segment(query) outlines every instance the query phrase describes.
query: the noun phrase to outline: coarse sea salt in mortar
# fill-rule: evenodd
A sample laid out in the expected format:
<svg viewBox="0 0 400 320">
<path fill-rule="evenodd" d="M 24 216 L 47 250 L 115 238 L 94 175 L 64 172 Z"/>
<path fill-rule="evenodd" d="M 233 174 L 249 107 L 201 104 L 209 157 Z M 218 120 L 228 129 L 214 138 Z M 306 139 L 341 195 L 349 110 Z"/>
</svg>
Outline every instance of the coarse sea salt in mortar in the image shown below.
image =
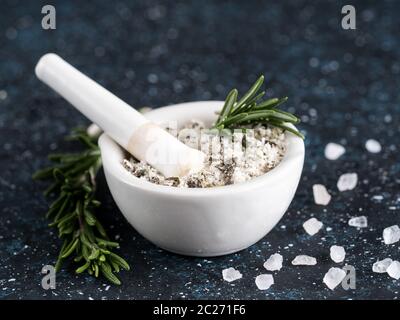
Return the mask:
<svg viewBox="0 0 400 320">
<path fill-rule="evenodd" d="M 202 170 L 182 178 L 175 177 L 167 178 L 147 163 L 138 160 L 132 157 L 124 159 L 122 164 L 124 168 L 137 177 L 161 185 L 188 188 L 204 188 L 228 185 L 247 181 L 264 174 L 278 165 L 284 156 L 286 149 L 285 134 L 283 130 L 279 128 L 259 125 L 252 127 L 241 127 L 232 133 L 220 134 L 214 130 L 206 129 L 203 123 L 196 120 L 192 120 L 184 125 L 179 131 L 168 127 L 164 128 L 169 132 L 176 135 L 182 142 L 191 147 L 203 151 L 206 155 L 206 163 Z"/>
</svg>

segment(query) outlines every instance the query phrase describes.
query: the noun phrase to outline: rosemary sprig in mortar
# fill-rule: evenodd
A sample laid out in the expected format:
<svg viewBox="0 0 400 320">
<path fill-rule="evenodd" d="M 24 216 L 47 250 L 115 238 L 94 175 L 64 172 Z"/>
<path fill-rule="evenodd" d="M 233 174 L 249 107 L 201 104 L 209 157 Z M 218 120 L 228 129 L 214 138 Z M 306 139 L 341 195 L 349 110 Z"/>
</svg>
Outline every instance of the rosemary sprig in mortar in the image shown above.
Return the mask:
<svg viewBox="0 0 400 320">
<path fill-rule="evenodd" d="M 295 124 L 301 121 L 293 114 L 278 109 L 279 106 L 287 101 L 288 97 L 280 98 L 271 98 L 263 101 L 261 100 L 265 94 L 265 91 L 259 92 L 260 89 L 264 81 L 264 76 L 260 76 L 247 93 L 244 95 L 237 101 L 238 95 L 237 89 L 231 90 L 226 99 L 223 107 L 214 126 L 217 129 L 233 129 L 246 124 L 262 124 L 275 126 L 293 133 L 303 139 L 305 138 L 301 133 L 291 127 L 286 124 L 291 123 Z"/>
<path fill-rule="evenodd" d="M 115 274 L 119 272 L 121 268 L 129 270 L 129 264 L 121 257 L 112 251 L 120 244 L 109 240 L 105 230 L 96 217 L 93 209 L 101 204 L 95 198 L 96 183 L 95 179 L 98 171 L 102 166 L 99 148 L 96 141 L 97 137 L 89 135 L 85 130 L 77 129 L 70 135 L 69 140 L 78 140 L 86 147 L 84 151 L 77 153 L 52 154 L 48 156 L 55 164 L 45 169 L 37 171 L 32 178 L 36 179 L 53 180 L 49 188 L 45 191 L 45 195 L 55 194 L 59 197 L 52 203 L 46 217 L 52 220 L 49 226 L 57 228 L 59 237 L 64 240 L 56 264 L 56 270 L 59 270 L 63 261 L 68 258 L 74 258 L 73 260 L 81 265 L 75 270 L 78 274 L 86 271 L 91 275 L 98 277 L 100 273 L 112 283 L 119 285 L 120 281 Z"/>
</svg>

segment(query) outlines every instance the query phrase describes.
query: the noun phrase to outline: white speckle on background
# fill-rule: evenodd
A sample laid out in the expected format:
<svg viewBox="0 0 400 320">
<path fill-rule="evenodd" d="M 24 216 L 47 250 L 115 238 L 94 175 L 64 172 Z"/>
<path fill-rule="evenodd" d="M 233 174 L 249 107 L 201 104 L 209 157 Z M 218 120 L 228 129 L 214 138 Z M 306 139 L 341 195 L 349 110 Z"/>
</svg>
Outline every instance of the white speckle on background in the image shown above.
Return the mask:
<svg viewBox="0 0 400 320">
<path fill-rule="evenodd" d="M 148 82 L 154 84 L 158 82 L 158 76 L 156 74 L 150 73 L 152 74 L 149 74 L 147 78 Z"/>
<path fill-rule="evenodd" d="M 337 187 L 340 192 L 354 189 L 356 186 L 358 181 L 358 177 L 357 173 L 347 173 L 340 176 L 338 181 L 337 183 Z"/>
<path fill-rule="evenodd" d="M 278 253 L 274 253 L 276 254 L 271 255 L 268 259 L 264 264 L 264 268 L 269 271 L 279 271 L 282 267 L 283 260 L 283 256 Z"/>
<path fill-rule="evenodd" d="M 341 145 L 334 143 L 328 143 L 325 148 L 324 152 L 325 156 L 328 160 L 336 160 L 340 157 L 345 153 L 345 148 Z"/>
<path fill-rule="evenodd" d="M 360 228 L 366 228 L 368 225 L 368 221 L 366 216 L 357 216 L 359 217 L 354 217 L 349 220 L 348 222 L 349 226 Z"/>
<path fill-rule="evenodd" d="M 395 225 L 388 227 L 383 230 L 383 239 L 385 244 L 392 244 L 398 242 L 400 239 L 400 229 L 398 225 Z"/>
<path fill-rule="evenodd" d="M 316 265 L 317 263 L 317 262 L 316 258 L 306 255 L 297 255 L 293 261 L 292 260 L 292 265 Z"/>
<path fill-rule="evenodd" d="M 368 139 L 365 144 L 365 148 L 371 153 L 379 153 L 381 150 L 382 149 L 380 143 L 377 141 L 373 139 Z"/>
<path fill-rule="evenodd" d="M 328 205 L 331 199 L 331 195 L 327 191 L 325 186 L 321 184 L 317 184 L 313 185 L 313 190 L 314 200 L 316 204 L 323 205 Z"/>
<path fill-rule="evenodd" d="M 387 114 L 384 116 L 384 120 L 386 123 L 390 123 L 392 120 L 392 116 L 389 114 Z"/>
<path fill-rule="evenodd" d="M 346 253 L 344 248 L 342 246 L 332 245 L 330 249 L 330 256 L 333 261 L 337 263 L 343 262 L 345 258 Z"/>
<path fill-rule="evenodd" d="M 333 267 L 334 268 L 330 268 L 323 278 L 323 281 L 327 286 L 330 290 L 334 290 L 342 281 L 345 277 L 346 276 L 346 272 L 343 270 L 339 268 Z"/>
<path fill-rule="evenodd" d="M 231 282 L 242 278 L 242 274 L 237 270 L 234 268 L 230 267 L 230 268 L 225 269 L 222 271 L 223 279 L 228 282 Z"/>
<path fill-rule="evenodd" d="M 6 99 L 8 95 L 6 91 L 4 90 L 0 90 L 0 100 L 4 100 Z"/>
<path fill-rule="evenodd" d="M 319 66 L 319 59 L 315 57 L 313 57 L 309 59 L 309 65 L 313 68 L 315 68 Z"/>
<path fill-rule="evenodd" d="M 371 198 L 373 201 L 380 202 L 385 198 L 381 195 L 375 195 Z"/>
<path fill-rule="evenodd" d="M 323 227 L 323 223 L 318 220 L 315 218 L 310 218 L 310 219 L 303 223 L 303 227 L 308 234 L 312 236 L 319 232 L 319 230 Z"/>
<path fill-rule="evenodd" d="M 272 275 L 270 274 L 262 274 L 258 276 L 257 276 L 255 280 L 256 285 L 259 290 L 266 290 L 270 288 L 274 283 L 274 279 Z"/>
</svg>

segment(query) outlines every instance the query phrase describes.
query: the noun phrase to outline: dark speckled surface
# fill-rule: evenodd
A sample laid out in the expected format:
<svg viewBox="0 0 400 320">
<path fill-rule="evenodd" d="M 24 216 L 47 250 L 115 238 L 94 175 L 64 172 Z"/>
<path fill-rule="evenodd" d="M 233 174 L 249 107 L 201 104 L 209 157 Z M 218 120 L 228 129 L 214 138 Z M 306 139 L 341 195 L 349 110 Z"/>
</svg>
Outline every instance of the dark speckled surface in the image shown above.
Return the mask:
<svg viewBox="0 0 400 320">
<path fill-rule="evenodd" d="M 212 299 L 399 299 L 400 282 L 370 270 L 374 261 L 387 257 L 400 260 L 400 244 L 384 245 L 381 238 L 383 228 L 400 223 L 399 98 L 400 76 L 400 1 L 351 1 L 357 8 L 357 31 L 344 31 L 340 26 L 342 3 L 335 1 L 191 1 L 51 1 L 57 8 L 57 31 L 43 31 L 40 26 L 42 2 L 37 1 L 2 0 L 0 15 L 0 299 L 144 299 L 151 298 L 180 299 L 197 298 Z M 223 98 L 232 86 L 243 90 L 261 73 L 265 73 L 271 94 L 290 96 L 288 108 L 302 116 L 302 128 L 307 134 L 304 173 L 294 201 L 278 226 L 260 242 L 239 253 L 212 259 L 196 259 L 171 254 L 155 247 L 132 229 L 117 210 L 101 175 L 99 193 L 104 206 L 99 214 L 112 235 L 121 242 L 120 252 L 133 266 L 133 271 L 120 273 L 124 285 L 109 288 L 103 280 L 75 276 L 68 264 L 57 277 L 57 288 L 52 291 L 42 290 L 40 271 L 43 265 L 54 263 L 60 242 L 47 226 L 44 216 L 48 203 L 41 195 L 44 184 L 32 183 L 30 177 L 33 171 L 47 164 L 46 156 L 51 150 L 67 151 L 71 148 L 62 138 L 74 126 L 88 123 L 80 114 L 35 78 L 33 68 L 39 57 L 50 50 L 58 53 L 132 105 L 157 107 L 179 102 Z M 322 282 L 323 275 L 334 264 L 329 257 L 329 247 L 334 244 L 343 245 L 348 253 L 345 262 L 356 267 L 356 289 L 346 291 L 340 287 L 331 292 Z M 264 272 L 262 263 L 275 251 L 285 256 L 283 270 L 274 273 L 275 283 L 269 291 L 259 291 L 253 282 L 256 276 Z M 360 180 L 355 190 L 341 193 L 335 187 L 339 174 L 357 171 Z M 332 202 L 326 207 L 314 205 L 311 186 L 316 183 L 324 183 L 332 195 Z M 323 149 L 328 142 L 342 143 L 348 152 L 334 162 L 324 159 Z M 301 224 L 313 215 L 324 223 L 324 230 L 312 237 L 305 234 Z M 309 254 L 319 259 L 315 267 L 291 266 L 290 261 L 298 254 Z M 242 272 L 244 278 L 230 284 L 222 280 L 221 271 L 231 265 Z M 360 230 L 347 226 L 348 218 L 366 214 L 370 227 Z M 367 153 L 363 145 L 368 138 L 378 139 L 384 149 L 378 154 Z M 377 203 L 370 198 L 382 194 L 383 200 Z"/>
</svg>

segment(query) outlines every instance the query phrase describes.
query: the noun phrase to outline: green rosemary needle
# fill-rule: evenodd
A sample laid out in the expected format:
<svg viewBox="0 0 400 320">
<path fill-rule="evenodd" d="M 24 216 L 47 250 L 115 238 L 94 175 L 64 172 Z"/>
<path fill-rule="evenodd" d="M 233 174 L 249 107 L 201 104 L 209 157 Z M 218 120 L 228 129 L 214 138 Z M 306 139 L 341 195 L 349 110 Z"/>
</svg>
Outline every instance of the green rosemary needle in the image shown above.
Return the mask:
<svg viewBox="0 0 400 320">
<path fill-rule="evenodd" d="M 95 199 L 96 183 L 96 175 L 102 165 L 99 147 L 96 142 L 97 136 L 90 136 L 85 130 L 77 129 L 67 139 L 80 141 L 86 148 L 82 152 L 54 154 L 49 155 L 49 159 L 53 161 L 54 165 L 38 171 L 33 175 L 33 179 L 50 180 L 54 181 L 45 192 L 46 196 L 53 194 L 58 196 L 50 206 L 46 216 L 51 222 L 49 226 L 57 228 L 59 237 L 64 240 L 56 264 L 56 271 L 60 270 L 63 261 L 68 258 L 72 258 L 77 263 L 81 264 L 76 270 L 76 274 L 86 272 L 97 277 L 101 274 L 112 283 L 117 285 L 122 284 L 115 274 L 122 269 L 130 270 L 129 265 L 124 259 L 111 251 L 120 245 L 116 242 L 110 241 L 105 230 L 95 215 L 94 209 L 100 206 L 100 202 Z"/>
<path fill-rule="evenodd" d="M 296 124 L 301 121 L 294 115 L 279 109 L 278 107 L 287 101 L 288 97 L 280 98 L 272 98 L 262 101 L 261 100 L 265 94 L 265 91 L 259 92 L 259 91 L 264 81 L 264 76 L 260 76 L 247 93 L 245 93 L 237 102 L 238 94 L 237 89 L 231 90 L 227 96 L 223 107 L 214 126 L 217 129 L 233 129 L 248 124 L 262 124 L 274 126 L 290 132 L 304 139 L 304 136 L 298 131 L 289 126 L 288 123 Z"/>
</svg>

